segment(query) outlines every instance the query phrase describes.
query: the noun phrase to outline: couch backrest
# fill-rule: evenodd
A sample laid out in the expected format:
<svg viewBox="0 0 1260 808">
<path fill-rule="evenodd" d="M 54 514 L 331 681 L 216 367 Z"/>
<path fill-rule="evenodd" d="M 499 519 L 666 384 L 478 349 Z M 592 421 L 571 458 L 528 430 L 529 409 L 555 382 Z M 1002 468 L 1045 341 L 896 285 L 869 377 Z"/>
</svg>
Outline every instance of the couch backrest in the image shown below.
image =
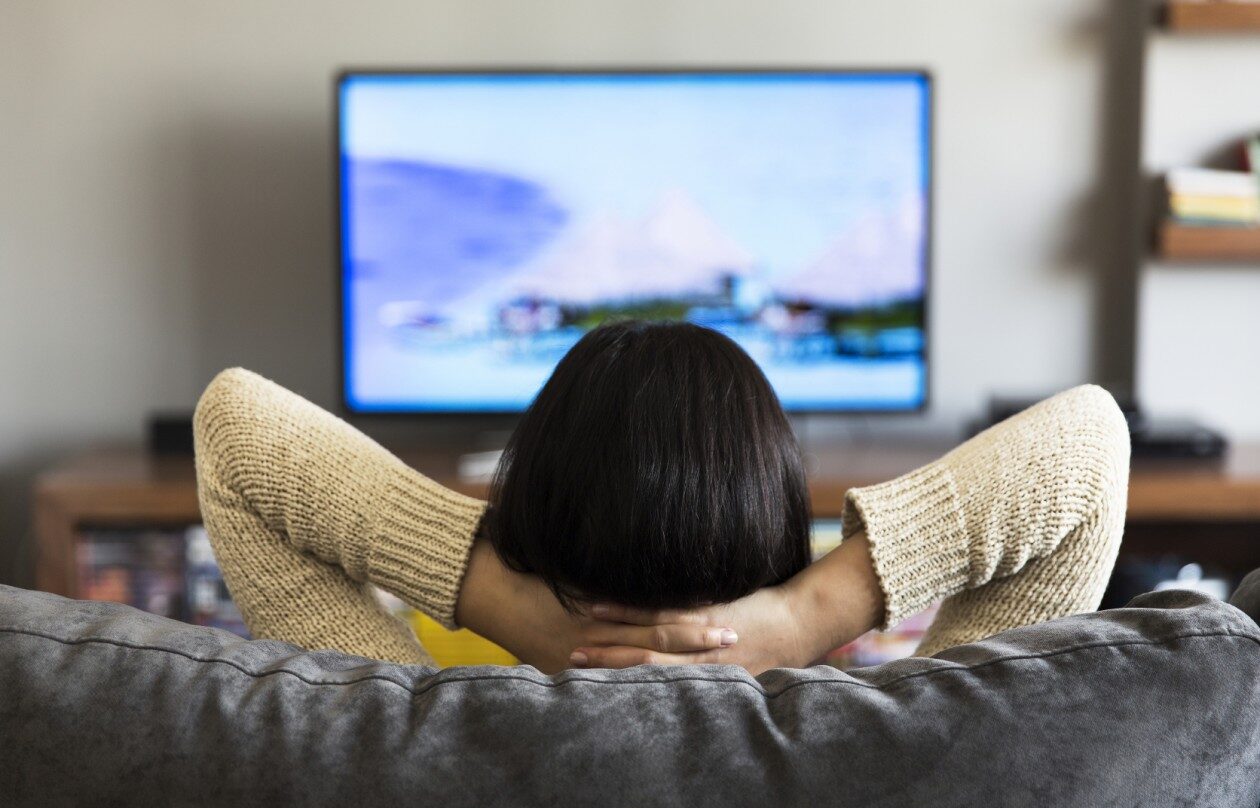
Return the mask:
<svg viewBox="0 0 1260 808">
<path fill-rule="evenodd" d="M 442 806 L 569 805 L 1202 805 L 1255 807 L 1260 801 L 1260 630 L 1241 610 L 1190 592 L 1143 595 L 1126 609 L 1074 617 L 1009 632 L 926 659 L 912 659 L 846 673 L 827 667 L 772 671 L 755 678 L 732 666 L 642 667 L 621 671 L 579 670 L 548 677 L 529 667 L 432 669 L 381 663 L 329 651 L 306 652 L 279 641 L 243 641 L 227 632 L 193 627 L 123 607 L 0 586 L 0 804 L 322 805 L 417 804 Z"/>
</svg>

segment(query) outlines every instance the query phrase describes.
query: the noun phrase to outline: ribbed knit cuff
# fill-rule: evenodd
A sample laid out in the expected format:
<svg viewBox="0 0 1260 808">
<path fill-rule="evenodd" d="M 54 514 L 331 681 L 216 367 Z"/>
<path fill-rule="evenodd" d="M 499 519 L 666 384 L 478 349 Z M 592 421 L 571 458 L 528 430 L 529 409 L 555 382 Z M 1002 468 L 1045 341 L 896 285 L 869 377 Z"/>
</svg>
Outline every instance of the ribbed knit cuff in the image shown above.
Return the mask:
<svg viewBox="0 0 1260 808">
<path fill-rule="evenodd" d="M 885 599 L 885 614 L 881 630 L 891 628 L 904 619 L 921 611 L 940 598 L 961 590 L 967 579 L 969 550 L 961 508 L 950 471 L 938 461 L 887 482 L 848 491 L 842 515 L 843 532 L 846 537 L 861 529 L 865 529 L 876 574 Z"/>
<path fill-rule="evenodd" d="M 449 629 L 458 628 L 454 614 L 474 538 L 486 506 L 485 502 L 447 489 L 417 473 L 393 478 L 382 492 L 366 562 L 369 580 L 402 599 Z"/>
</svg>

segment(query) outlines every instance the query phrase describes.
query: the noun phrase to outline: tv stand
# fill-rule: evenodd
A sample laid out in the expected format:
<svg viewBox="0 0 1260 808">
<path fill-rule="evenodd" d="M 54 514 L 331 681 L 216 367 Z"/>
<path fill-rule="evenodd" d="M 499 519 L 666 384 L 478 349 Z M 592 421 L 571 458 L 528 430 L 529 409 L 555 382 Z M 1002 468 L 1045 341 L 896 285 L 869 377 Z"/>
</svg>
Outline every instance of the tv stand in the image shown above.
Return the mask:
<svg viewBox="0 0 1260 808">
<path fill-rule="evenodd" d="M 67 596 L 76 595 L 75 549 L 78 532 L 87 528 L 191 525 L 200 522 L 193 461 L 186 457 L 156 457 L 138 449 L 81 455 L 51 468 L 37 478 L 34 491 L 33 525 L 37 559 L 36 587 Z M 1223 461 L 1135 460 L 1131 477 L 1124 553 L 1143 555 L 1177 552 L 1240 573 L 1260 565 L 1260 443 L 1234 446 Z M 887 480 L 936 458 L 948 445 L 851 443 L 831 446 L 813 446 L 808 454 L 810 490 L 815 519 L 838 519 L 847 489 Z M 419 450 L 399 455 L 412 467 L 460 492 L 484 498 L 488 483 L 459 478 L 460 454 L 452 450 Z"/>
</svg>

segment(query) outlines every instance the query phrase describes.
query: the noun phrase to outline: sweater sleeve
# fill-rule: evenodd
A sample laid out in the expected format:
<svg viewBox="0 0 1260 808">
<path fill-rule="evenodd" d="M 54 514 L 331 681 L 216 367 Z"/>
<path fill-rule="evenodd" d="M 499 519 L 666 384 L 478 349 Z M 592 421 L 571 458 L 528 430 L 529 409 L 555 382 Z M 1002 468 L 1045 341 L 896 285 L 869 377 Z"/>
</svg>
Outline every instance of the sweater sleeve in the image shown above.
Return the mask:
<svg viewBox="0 0 1260 808">
<path fill-rule="evenodd" d="M 371 588 L 372 583 L 394 594 L 446 626 L 454 628 L 454 610 L 472 542 L 485 506 L 481 501 L 452 492 L 411 469 L 358 430 L 315 405 L 252 372 L 237 368 L 221 372 L 201 395 L 194 418 L 197 475 L 202 514 L 226 582 L 250 630 L 258 637 L 281 639 L 308 648 L 332 648 L 354 654 L 404 663 L 432 663 L 408 626 L 381 606 Z"/>
<path fill-rule="evenodd" d="M 1129 437 L 1125 419 L 1111 396 L 1099 387 L 1088 385 L 1067 390 L 977 435 L 938 460 L 890 482 L 849 491 L 842 516 L 845 536 L 864 528 L 870 544 L 873 564 L 885 598 L 885 629 L 944 597 L 940 611 L 916 653 L 928 656 L 953 645 L 974 641 L 1011 628 L 1097 608 L 1112 570 L 1122 536 L 1127 496 Z"/>
</svg>

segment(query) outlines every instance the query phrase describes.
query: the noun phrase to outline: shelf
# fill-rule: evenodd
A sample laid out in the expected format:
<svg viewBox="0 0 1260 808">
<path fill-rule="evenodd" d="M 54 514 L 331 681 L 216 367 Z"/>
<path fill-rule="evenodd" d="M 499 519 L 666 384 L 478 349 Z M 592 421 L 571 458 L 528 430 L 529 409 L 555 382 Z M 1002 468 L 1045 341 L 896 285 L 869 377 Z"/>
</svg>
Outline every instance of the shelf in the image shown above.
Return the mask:
<svg viewBox="0 0 1260 808">
<path fill-rule="evenodd" d="M 1166 4 L 1165 24 L 1168 29 L 1175 32 L 1233 32 L 1240 33 L 1251 32 L 1260 33 L 1260 2 L 1231 2 L 1227 0 L 1171 0 Z"/>
<path fill-rule="evenodd" d="M 1220 227 L 1190 226 L 1166 220 L 1160 226 L 1157 238 L 1156 254 L 1159 259 L 1174 261 L 1217 261 L 1233 263 L 1254 263 L 1260 265 L 1260 227 Z"/>
</svg>

